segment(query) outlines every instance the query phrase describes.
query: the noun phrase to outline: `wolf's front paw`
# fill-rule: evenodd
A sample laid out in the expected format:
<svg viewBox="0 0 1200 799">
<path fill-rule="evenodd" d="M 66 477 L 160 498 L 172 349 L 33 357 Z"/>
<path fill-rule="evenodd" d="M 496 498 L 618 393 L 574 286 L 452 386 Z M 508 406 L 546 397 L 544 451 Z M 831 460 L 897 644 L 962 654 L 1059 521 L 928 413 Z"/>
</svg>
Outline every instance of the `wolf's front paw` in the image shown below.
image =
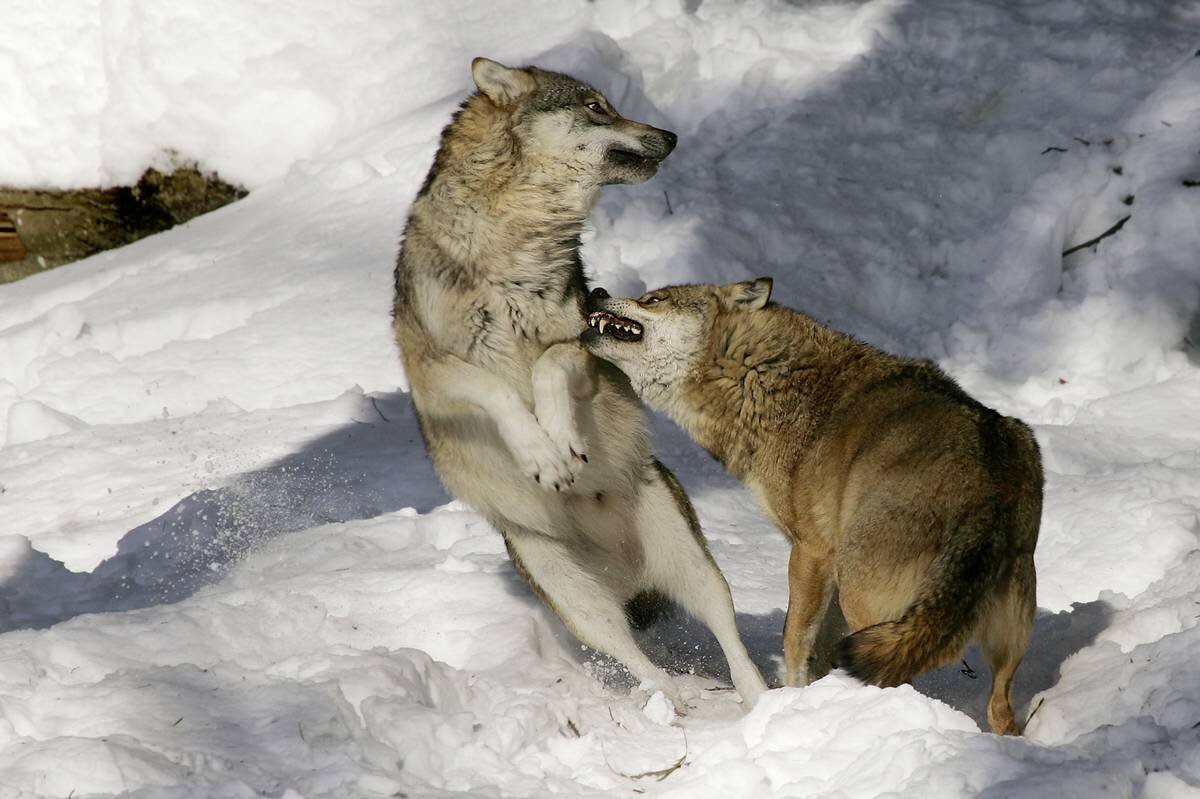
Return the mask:
<svg viewBox="0 0 1200 799">
<path fill-rule="evenodd" d="M 535 414 L 539 425 L 547 434 L 560 453 L 569 463 L 573 479 L 588 460 L 585 442 L 575 422 L 574 410 L 571 397 L 564 392 L 541 391 L 539 386 L 535 386 L 534 396 Z"/>
<path fill-rule="evenodd" d="M 570 416 L 566 414 L 538 414 L 539 425 L 543 428 L 562 457 L 568 460 L 572 475 L 572 480 L 578 474 L 583 465 L 588 462 L 584 440 Z"/>
<path fill-rule="evenodd" d="M 805 687 L 810 683 L 809 672 L 809 665 L 807 659 L 795 668 L 788 668 L 786 671 L 785 685 L 789 687 Z"/>
<path fill-rule="evenodd" d="M 565 490 L 573 484 L 577 471 L 576 460 L 569 452 L 564 452 L 537 423 L 531 423 L 528 427 L 510 441 L 510 447 L 519 467 L 524 474 L 538 482 L 542 487 L 558 491 Z"/>
</svg>

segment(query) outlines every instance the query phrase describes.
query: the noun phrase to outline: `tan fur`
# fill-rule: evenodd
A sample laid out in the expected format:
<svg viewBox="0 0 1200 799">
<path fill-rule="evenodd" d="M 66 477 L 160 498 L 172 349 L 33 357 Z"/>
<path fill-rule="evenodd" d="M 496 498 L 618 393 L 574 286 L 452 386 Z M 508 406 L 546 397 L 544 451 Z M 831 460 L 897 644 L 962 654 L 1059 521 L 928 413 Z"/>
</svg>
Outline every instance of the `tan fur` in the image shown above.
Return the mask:
<svg viewBox="0 0 1200 799">
<path fill-rule="evenodd" d="M 590 350 L 623 368 L 644 400 L 667 413 L 750 488 L 792 542 L 785 649 L 789 685 L 807 682 L 807 659 L 832 587 L 838 588 L 841 609 L 853 634 L 842 641 L 843 666 L 879 685 L 898 685 L 929 668 L 956 660 L 972 637 L 980 642 L 995 676 L 987 717 L 995 733 L 1018 734 L 1010 696 L 1013 675 L 1027 647 L 1035 606 L 1033 556 L 1040 520 L 1043 478 L 1037 446 L 1027 426 L 977 403 L 932 363 L 892 356 L 768 301 L 769 280 L 725 286 L 682 286 L 650 292 L 639 300 L 603 300 L 596 307 L 643 326 L 642 341 L 621 341 L 589 330 L 584 339 Z"/>
<path fill-rule="evenodd" d="M 503 535 L 514 564 L 533 590 L 581 641 L 622 661 L 637 678 L 684 707 L 669 677 L 647 660 L 631 637 L 627 615 L 644 624 L 658 591 L 685 605 L 710 626 L 725 650 L 735 684 L 748 704 L 765 688 L 738 637 L 728 588 L 707 551 L 691 506 L 669 472 L 655 460 L 645 433 L 643 410 L 623 373 L 580 348 L 586 288 L 578 252 L 581 225 L 603 184 L 646 180 L 674 145 L 674 134 L 620 117 L 599 91 L 568 77 L 531 68 L 513 69 L 479 58 L 472 67 L 479 91 L 467 100 L 445 132 L 431 172 L 413 204 L 396 270 L 395 330 L 429 456 L 449 492 L 481 511 Z"/>
</svg>

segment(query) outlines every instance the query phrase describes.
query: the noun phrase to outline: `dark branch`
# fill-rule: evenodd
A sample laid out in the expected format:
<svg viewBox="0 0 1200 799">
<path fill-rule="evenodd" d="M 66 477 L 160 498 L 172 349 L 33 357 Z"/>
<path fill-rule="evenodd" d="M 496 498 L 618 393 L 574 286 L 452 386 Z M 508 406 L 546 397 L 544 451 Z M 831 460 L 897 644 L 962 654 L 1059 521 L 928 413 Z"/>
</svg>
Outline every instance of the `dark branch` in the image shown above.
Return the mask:
<svg viewBox="0 0 1200 799">
<path fill-rule="evenodd" d="M 377 402 L 375 397 L 371 397 L 371 402 L 374 408 L 385 423 L 390 423 L 390 419 L 384 415 Z"/>
<path fill-rule="evenodd" d="M 1111 227 L 1096 237 L 1084 242 L 1069 248 L 1061 253 L 1064 257 L 1079 250 L 1087 248 L 1099 243 L 1101 240 L 1118 232 L 1131 217 L 1131 215 L 1126 215 Z"/>
</svg>

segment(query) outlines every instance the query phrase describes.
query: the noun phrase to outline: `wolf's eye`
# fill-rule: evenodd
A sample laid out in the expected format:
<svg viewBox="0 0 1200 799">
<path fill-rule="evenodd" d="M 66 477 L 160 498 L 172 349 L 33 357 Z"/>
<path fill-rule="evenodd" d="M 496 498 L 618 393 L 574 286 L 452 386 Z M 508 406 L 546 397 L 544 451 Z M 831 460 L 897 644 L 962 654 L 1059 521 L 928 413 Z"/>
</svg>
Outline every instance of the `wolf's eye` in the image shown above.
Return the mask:
<svg viewBox="0 0 1200 799">
<path fill-rule="evenodd" d="M 598 101 L 592 100 L 584 104 L 587 109 L 598 115 L 605 116 L 608 114 Z"/>
<path fill-rule="evenodd" d="M 642 305 L 651 305 L 659 303 L 664 301 L 665 297 L 656 295 L 648 297 L 640 301 Z"/>
</svg>

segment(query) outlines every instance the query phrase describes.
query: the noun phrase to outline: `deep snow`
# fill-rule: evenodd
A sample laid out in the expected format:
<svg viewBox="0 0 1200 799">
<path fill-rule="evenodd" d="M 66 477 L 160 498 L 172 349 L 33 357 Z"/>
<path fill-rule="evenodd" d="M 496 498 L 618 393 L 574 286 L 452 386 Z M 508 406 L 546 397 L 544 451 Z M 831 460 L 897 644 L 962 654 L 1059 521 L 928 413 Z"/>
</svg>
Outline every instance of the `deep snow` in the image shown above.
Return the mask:
<svg viewBox="0 0 1200 799">
<path fill-rule="evenodd" d="M 0 289 L 0 796 L 296 797 L 501 795 L 1177 797 L 1200 796 L 1200 188 L 1200 97 L 1200 6 L 1135 0 L 763 2 L 316 3 L 70 1 L 8 9 L 0 42 L 0 182 L 61 186 L 123 182 L 173 151 L 252 187 L 248 198 L 172 231 Z M 478 54 L 567 70 L 602 87 L 625 114 L 677 130 L 681 146 L 649 184 L 607 190 L 584 248 L 588 271 L 615 294 L 682 280 L 775 276 L 777 298 L 885 347 L 935 359 L 985 402 L 1034 424 L 1048 469 L 1047 502 L 1037 557 L 1040 612 L 1030 655 L 1017 677 L 1018 714 L 1036 710 L 1022 741 L 979 733 L 987 676 L 977 655 L 898 690 L 861 687 L 836 673 L 805 689 L 777 689 L 746 715 L 726 690 L 716 643 L 686 618 L 667 619 L 644 640 L 653 657 L 679 671 L 692 713 L 675 721 L 635 694 L 618 667 L 582 649 L 526 591 L 486 523 L 445 496 L 425 460 L 389 331 L 390 275 L 401 224 L 446 120 L 469 86 L 469 59 Z M 656 446 L 690 491 L 733 592 L 744 637 L 769 678 L 775 675 L 786 594 L 786 547 L 743 490 L 669 424 L 654 420 Z M 1129 216 L 1121 232 L 1065 258 L 1060 254 Z"/>
</svg>

